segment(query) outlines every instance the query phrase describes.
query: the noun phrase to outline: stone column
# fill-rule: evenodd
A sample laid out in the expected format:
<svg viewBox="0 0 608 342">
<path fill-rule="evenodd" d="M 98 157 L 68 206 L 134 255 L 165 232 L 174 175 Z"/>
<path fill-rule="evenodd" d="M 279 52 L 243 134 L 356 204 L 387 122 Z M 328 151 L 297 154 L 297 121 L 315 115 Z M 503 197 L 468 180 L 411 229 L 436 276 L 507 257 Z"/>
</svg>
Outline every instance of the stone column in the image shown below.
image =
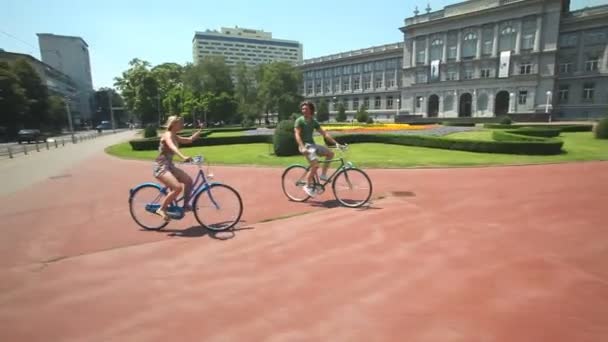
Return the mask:
<svg viewBox="0 0 608 342">
<path fill-rule="evenodd" d="M 447 56 L 447 52 L 448 36 L 447 32 L 443 34 L 443 44 L 442 59 L 443 63 L 447 63 L 448 59 Z"/>
<path fill-rule="evenodd" d="M 515 26 L 516 32 L 515 52 L 516 56 L 520 54 L 521 45 L 522 29 L 522 23 L 520 19 L 519 21 L 517 21 Z"/>
<path fill-rule="evenodd" d="M 457 49 L 456 60 L 458 63 L 461 59 L 461 42 L 462 34 L 461 30 L 458 31 L 457 40 Z"/>
<path fill-rule="evenodd" d="M 577 34 L 577 60 L 576 67 L 577 67 L 576 71 L 577 73 L 586 71 L 585 70 L 584 39 L 584 35 L 579 31 Z"/>
<path fill-rule="evenodd" d="M 487 107 L 490 114 L 490 116 L 494 116 L 495 108 L 495 90 L 491 89 L 490 88 L 488 95 L 488 105 Z"/>
<path fill-rule="evenodd" d="M 416 39 L 414 38 L 412 38 L 412 65 L 414 68 L 417 64 L 417 52 Z"/>
<path fill-rule="evenodd" d="M 539 14 L 537 18 L 536 31 L 535 35 L 534 48 L 533 52 L 538 52 L 540 51 L 542 35 L 542 26 L 543 22 L 542 19 L 542 14 Z"/>
<path fill-rule="evenodd" d="M 438 113 L 438 117 L 443 117 L 445 116 L 444 111 L 444 102 L 445 94 L 446 93 L 442 92 L 436 95 L 440 96 L 439 97 L 439 104 Z"/>
<path fill-rule="evenodd" d="M 429 65 L 430 63 L 430 37 L 427 35 L 425 38 L 425 65 Z"/>
<path fill-rule="evenodd" d="M 498 57 L 498 52 L 499 32 L 499 25 L 497 24 L 495 24 L 494 28 L 494 32 L 492 50 L 492 57 Z"/>
<path fill-rule="evenodd" d="M 482 27 L 480 26 L 477 30 L 477 36 L 476 55 L 476 59 L 481 59 L 482 41 Z"/>
</svg>

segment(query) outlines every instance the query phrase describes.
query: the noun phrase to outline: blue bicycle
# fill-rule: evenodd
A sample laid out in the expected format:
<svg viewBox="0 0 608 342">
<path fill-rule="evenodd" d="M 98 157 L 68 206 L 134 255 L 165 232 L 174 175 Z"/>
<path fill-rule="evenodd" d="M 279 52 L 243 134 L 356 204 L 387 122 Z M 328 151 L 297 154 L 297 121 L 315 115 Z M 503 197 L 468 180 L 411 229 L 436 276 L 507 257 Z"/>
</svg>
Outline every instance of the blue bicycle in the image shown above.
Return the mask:
<svg viewBox="0 0 608 342">
<path fill-rule="evenodd" d="M 240 220 L 243 210 L 242 199 L 238 192 L 233 188 L 225 184 L 217 182 L 207 182 L 214 176 L 210 174 L 207 179 L 202 169 L 203 160 L 202 156 L 192 157 L 192 162 L 184 164 L 198 165 L 199 171 L 191 189 L 190 204 L 195 217 L 199 224 L 208 229 L 216 231 L 223 231 L 234 227 Z M 129 207 L 132 218 L 138 225 L 147 230 L 159 230 L 167 226 L 170 221 L 166 221 L 155 212 L 159 209 L 164 198 L 168 193 L 168 188 L 158 183 L 147 182 L 138 185 L 130 190 L 129 199 Z M 182 220 L 186 214 L 184 210 L 184 198 L 183 196 L 172 202 L 167 211 L 172 220 Z"/>
</svg>

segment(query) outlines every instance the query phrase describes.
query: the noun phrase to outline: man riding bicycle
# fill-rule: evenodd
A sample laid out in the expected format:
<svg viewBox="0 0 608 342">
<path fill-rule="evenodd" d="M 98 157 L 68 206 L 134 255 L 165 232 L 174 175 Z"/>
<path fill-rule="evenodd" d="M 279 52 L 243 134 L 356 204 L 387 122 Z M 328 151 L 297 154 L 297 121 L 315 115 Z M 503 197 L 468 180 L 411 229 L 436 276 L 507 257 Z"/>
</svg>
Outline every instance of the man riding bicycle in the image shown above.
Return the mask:
<svg viewBox="0 0 608 342">
<path fill-rule="evenodd" d="M 310 196 L 314 197 L 316 195 L 314 187 L 314 176 L 316 176 L 319 165 L 319 156 L 325 156 L 327 161 L 334 157 L 334 153 L 324 146 L 315 144 L 313 137 L 314 130 L 317 130 L 326 140 L 338 146 L 340 146 L 328 133 L 323 130 L 317 120 L 314 119 L 315 107 L 311 101 L 305 101 L 300 106 L 302 116 L 296 119 L 294 126 L 295 138 L 299 147 L 299 151 L 308 159 L 311 168 L 307 174 L 307 185 L 303 187 L 304 191 Z M 324 163 L 320 180 L 325 181 L 328 179 L 327 174 L 329 163 Z"/>
</svg>

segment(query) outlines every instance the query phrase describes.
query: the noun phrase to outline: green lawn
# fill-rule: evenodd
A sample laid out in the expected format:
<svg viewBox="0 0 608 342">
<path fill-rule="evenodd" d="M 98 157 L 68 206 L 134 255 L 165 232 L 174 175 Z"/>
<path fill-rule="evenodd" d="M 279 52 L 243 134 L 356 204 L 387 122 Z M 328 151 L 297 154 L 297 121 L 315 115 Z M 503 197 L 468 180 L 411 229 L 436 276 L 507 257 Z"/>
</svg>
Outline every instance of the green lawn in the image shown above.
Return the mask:
<svg viewBox="0 0 608 342">
<path fill-rule="evenodd" d="M 493 141 L 492 134 L 492 130 L 480 130 L 478 131 L 471 131 L 455 133 L 450 134 L 446 136 L 452 139 L 463 139 L 461 140 L 471 139 L 485 141 Z"/>
<path fill-rule="evenodd" d="M 532 156 L 477 153 L 405 146 L 365 143 L 351 145 L 345 157 L 361 167 L 390 168 L 426 166 L 462 166 L 544 163 L 595 160 L 608 160 L 608 140 L 598 140 L 593 137 L 592 133 L 584 132 L 582 133 L 562 133 L 561 138 L 565 141 L 564 148 L 566 152 L 560 155 L 550 156 Z M 304 161 L 303 157 L 298 156 L 288 157 L 276 157 L 271 154 L 273 145 L 263 144 L 251 144 L 182 148 L 183 152 L 188 155 L 196 155 L 201 154 L 213 164 L 246 165 L 286 166 L 296 162 L 300 163 Z M 132 151 L 128 143 L 111 146 L 107 149 L 108 153 L 120 157 L 151 160 L 157 155 L 158 151 Z M 483 138 L 485 133 L 491 135 L 491 131 L 455 133 L 449 136 L 455 138 L 462 138 L 472 134 L 478 134 L 477 138 Z"/>
</svg>

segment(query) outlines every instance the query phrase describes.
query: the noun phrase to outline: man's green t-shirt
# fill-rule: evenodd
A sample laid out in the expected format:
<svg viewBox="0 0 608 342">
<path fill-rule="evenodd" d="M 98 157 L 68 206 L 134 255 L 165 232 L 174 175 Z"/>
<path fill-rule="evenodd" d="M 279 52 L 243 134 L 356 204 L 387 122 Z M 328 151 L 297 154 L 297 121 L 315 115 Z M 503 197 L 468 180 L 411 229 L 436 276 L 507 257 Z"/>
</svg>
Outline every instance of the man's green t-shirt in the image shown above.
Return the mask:
<svg viewBox="0 0 608 342">
<path fill-rule="evenodd" d="M 301 127 L 301 136 L 303 143 L 307 143 L 314 144 L 313 134 L 315 130 L 320 128 L 320 124 L 313 117 L 310 122 L 305 120 L 305 116 L 301 116 L 296 119 L 294 126 L 296 128 Z"/>
</svg>

